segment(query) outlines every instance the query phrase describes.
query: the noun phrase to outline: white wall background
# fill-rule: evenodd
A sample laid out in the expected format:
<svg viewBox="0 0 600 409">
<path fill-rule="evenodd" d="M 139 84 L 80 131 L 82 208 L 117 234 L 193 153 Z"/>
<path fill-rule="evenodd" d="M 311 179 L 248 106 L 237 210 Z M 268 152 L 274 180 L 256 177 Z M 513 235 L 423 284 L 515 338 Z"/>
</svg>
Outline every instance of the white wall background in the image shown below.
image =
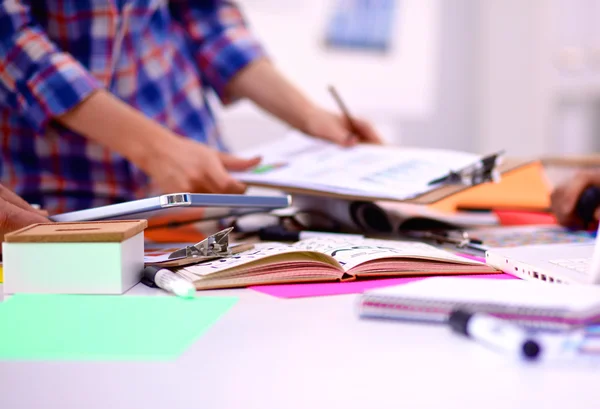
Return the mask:
<svg viewBox="0 0 600 409">
<path fill-rule="evenodd" d="M 504 148 L 510 155 L 525 156 L 568 153 L 589 153 L 600 149 L 600 0 L 398 0 L 393 50 L 389 55 L 372 55 L 368 53 L 328 51 L 322 47 L 325 25 L 334 0 L 237 0 L 245 11 L 252 26 L 280 68 L 317 101 L 331 108 L 337 109 L 325 89 L 329 83 L 335 84 L 354 114 L 371 119 L 390 142 L 397 144 L 462 149 L 484 153 Z M 235 150 L 279 136 L 285 132 L 285 126 L 265 115 L 248 103 L 242 103 L 225 110 L 217 109 L 226 138 Z"/>
<path fill-rule="evenodd" d="M 479 120 L 480 150 L 488 151 L 504 147 L 511 154 L 532 156 L 547 155 L 582 154 L 598 152 L 600 136 L 598 99 L 600 92 L 600 0 L 483 0 L 479 9 L 480 36 L 479 69 L 480 73 L 479 96 L 480 109 Z"/>
<path fill-rule="evenodd" d="M 242 0 L 238 2 L 245 12 L 254 32 L 262 41 L 279 68 L 316 101 L 332 109 L 337 109 L 326 89 L 328 84 L 334 84 L 354 115 L 365 117 L 376 123 L 383 134 L 390 142 L 399 143 L 402 138 L 398 121 L 401 117 L 426 121 L 430 118 L 437 100 L 437 89 L 440 28 L 440 0 L 400 0 L 394 18 L 396 22 L 391 52 L 385 54 L 325 49 L 323 45 L 326 24 L 335 0 L 305 0 L 301 1 L 269 0 Z M 279 135 L 282 131 L 281 125 L 266 118 L 249 103 L 244 103 L 220 112 L 224 131 L 233 145 L 242 147 L 252 139 L 265 137 L 259 134 Z"/>
</svg>

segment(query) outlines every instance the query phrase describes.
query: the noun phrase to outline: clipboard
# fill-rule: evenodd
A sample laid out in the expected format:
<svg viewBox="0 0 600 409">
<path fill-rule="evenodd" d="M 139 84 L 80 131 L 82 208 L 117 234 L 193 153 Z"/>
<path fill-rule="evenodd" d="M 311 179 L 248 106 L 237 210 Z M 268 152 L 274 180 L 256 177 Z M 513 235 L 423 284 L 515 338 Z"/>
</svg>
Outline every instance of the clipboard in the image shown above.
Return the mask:
<svg viewBox="0 0 600 409">
<path fill-rule="evenodd" d="M 547 212 L 550 207 L 550 199 L 551 187 L 546 177 L 542 162 L 537 159 L 513 158 L 505 158 L 502 164 L 497 169 L 501 176 L 501 180 L 497 183 L 486 183 L 474 186 L 462 186 L 458 185 L 441 187 L 416 198 L 412 202 L 418 204 L 428 205 L 437 210 L 450 212 L 463 209 L 475 210 L 480 209 L 484 210 L 497 209 L 515 209 Z"/>
<path fill-rule="evenodd" d="M 376 145 L 368 145 L 346 148 L 310 137 L 298 131 L 290 131 L 285 137 L 267 145 L 254 147 L 238 154 L 252 158 L 261 153 L 265 163 L 254 169 L 232 174 L 247 185 L 273 189 L 291 194 L 358 202 L 380 202 L 401 203 L 431 206 L 444 211 L 503 208 L 507 207 L 531 210 L 547 210 L 549 206 L 549 188 L 539 158 L 505 158 L 502 151 L 486 156 L 452 150 Z M 428 185 L 432 180 L 444 175 L 448 182 Z M 478 171 L 485 175 L 490 177 L 478 177 Z M 455 177 L 464 173 L 466 178 Z M 358 183 L 352 186 L 355 177 Z"/>
<path fill-rule="evenodd" d="M 440 185 L 436 186 L 430 191 L 408 200 L 406 202 L 410 203 L 426 205 L 434 204 L 462 192 L 487 185 L 492 188 L 496 185 L 501 185 L 505 180 L 506 176 L 515 171 L 531 165 L 534 165 L 539 162 L 535 160 L 519 159 L 514 158 L 510 159 L 503 159 L 502 163 L 498 164 L 494 169 L 495 179 L 483 180 L 479 183 L 468 184 L 460 183 Z"/>
<path fill-rule="evenodd" d="M 529 166 L 538 164 L 539 160 L 527 159 L 510 159 L 502 158 L 502 161 L 496 161 L 492 162 L 493 166 L 484 166 L 485 171 L 480 180 L 475 183 L 463 183 L 462 181 L 454 183 L 441 183 L 431 186 L 431 190 L 409 199 L 402 200 L 398 200 L 387 198 L 379 198 L 367 197 L 359 195 L 335 193 L 319 190 L 305 189 L 292 186 L 288 186 L 283 183 L 277 186 L 255 182 L 246 182 L 248 185 L 266 188 L 276 188 L 290 194 L 296 194 L 317 196 L 354 201 L 385 201 L 426 205 L 432 205 L 457 194 L 484 185 L 502 185 L 505 175 L 516 170 Z M 472 166 L 483 162 L 493 156 L 500 158 L 500 152 L 484 157 L 475 164 L 461 170 L 450 172 L 446 177 L 465 171 L 469 172 Z"/>
</svg>

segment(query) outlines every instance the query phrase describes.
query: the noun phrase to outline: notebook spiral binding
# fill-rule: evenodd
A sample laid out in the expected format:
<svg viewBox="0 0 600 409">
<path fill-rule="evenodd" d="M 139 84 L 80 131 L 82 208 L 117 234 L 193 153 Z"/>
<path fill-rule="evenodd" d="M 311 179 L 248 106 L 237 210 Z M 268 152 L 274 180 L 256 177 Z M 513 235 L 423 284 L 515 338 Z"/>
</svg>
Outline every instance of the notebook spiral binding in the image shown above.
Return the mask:
<svg viewBox="0 0 600 409">
<path fill-rule="evenodd" d="M 476 312 L 487 313 L 507 320 L 532 330 L 561 331 L 578 327 L 566 315 L 567 311 L 560 309 L 539 309 L 502 304 L 486 303 L 466 303 L 459 301 L 432 301 L 420 299 L 404 298 L 400 300 L 396 297 L 380 296 L 365 296 L 360 303 L 361 315 L 375 317 L 421 321 L 436 321 L 442 323 L 446 322 L 451 311 L 458 308 L 464 308 Z M 543 318 L 555 318 L 559 321 L 548 321 Z"/>
</svg>

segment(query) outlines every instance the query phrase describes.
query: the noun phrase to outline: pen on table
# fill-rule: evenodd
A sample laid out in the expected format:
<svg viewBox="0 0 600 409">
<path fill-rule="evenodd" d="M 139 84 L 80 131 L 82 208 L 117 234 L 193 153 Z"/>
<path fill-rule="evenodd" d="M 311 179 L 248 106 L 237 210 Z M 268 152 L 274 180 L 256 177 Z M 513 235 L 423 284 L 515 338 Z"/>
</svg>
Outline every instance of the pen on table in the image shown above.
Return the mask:
<svg viewBox="0 0 600 409">
<path fill-rule="evenodd" d="M 307 231 L 294 231 L 288 230 L 278 225 L 270 226 L 259 229 L 258 234 L 259 238 L 264 241 L 288 241 L 292 242 L 312 238 L 322 238 L 320 237 L 338 239 L 357 239 L 364 238 L 364 236 L 356 234 L 350 234 L 329 232 Z"/>
<path fill-rule="evenodd" d="M 527 360 L 536 360 L 542 352 L 541 344 L 522 328 L 509 322 L 484 313 L 474 313 L 459 309 L 454 311 L 450 314 L 448 322 L 452 330 L 491 347 L 497 349 L 509 352 Z"/>
<path fill-rule="evenodd" d="M 191 298 L 195 297 L 196 289 L 193 284 L 182 277 L 165 268 L 157 266 L 147 266 L 142 271 L 142 283 L 150 287 L 157 287 L 183 298 Z"/>
<path fill-rule="evenodd" d="M 349 142 L 359 134 L 359 130 L 348 109 L 346 105 L 345 105 L 335 87 L 329 85 L 328 89 L 330 93 L 336 102 L 339 108 L 342 112 L 349 124 L 352 132 L 348 135 L 347 140 Z"/>
</svg>

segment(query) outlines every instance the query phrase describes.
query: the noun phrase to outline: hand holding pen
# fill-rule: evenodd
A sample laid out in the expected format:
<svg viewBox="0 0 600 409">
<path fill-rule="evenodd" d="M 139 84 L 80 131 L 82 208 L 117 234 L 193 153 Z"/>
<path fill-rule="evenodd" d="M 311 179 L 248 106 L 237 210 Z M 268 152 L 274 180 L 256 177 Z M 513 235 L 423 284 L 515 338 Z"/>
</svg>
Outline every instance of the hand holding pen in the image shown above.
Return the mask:
<svg viewBox="0 0 600 409">
<path fill-rule="evenodd" d="M 317 108 L 310 113 L 305 132 L 308 134 L 318 138 L 323 139 L 346 146 L 351 146 L 361 142 L 366 143 L 382 144 L 383 142 L 381 138 L 370 123 L 352 116 L 337 92 L 334 87 L 330 86 L 329 91 L 339 107 L 341 114 L 336 114 L 321 108 Z"/>
</svg>

